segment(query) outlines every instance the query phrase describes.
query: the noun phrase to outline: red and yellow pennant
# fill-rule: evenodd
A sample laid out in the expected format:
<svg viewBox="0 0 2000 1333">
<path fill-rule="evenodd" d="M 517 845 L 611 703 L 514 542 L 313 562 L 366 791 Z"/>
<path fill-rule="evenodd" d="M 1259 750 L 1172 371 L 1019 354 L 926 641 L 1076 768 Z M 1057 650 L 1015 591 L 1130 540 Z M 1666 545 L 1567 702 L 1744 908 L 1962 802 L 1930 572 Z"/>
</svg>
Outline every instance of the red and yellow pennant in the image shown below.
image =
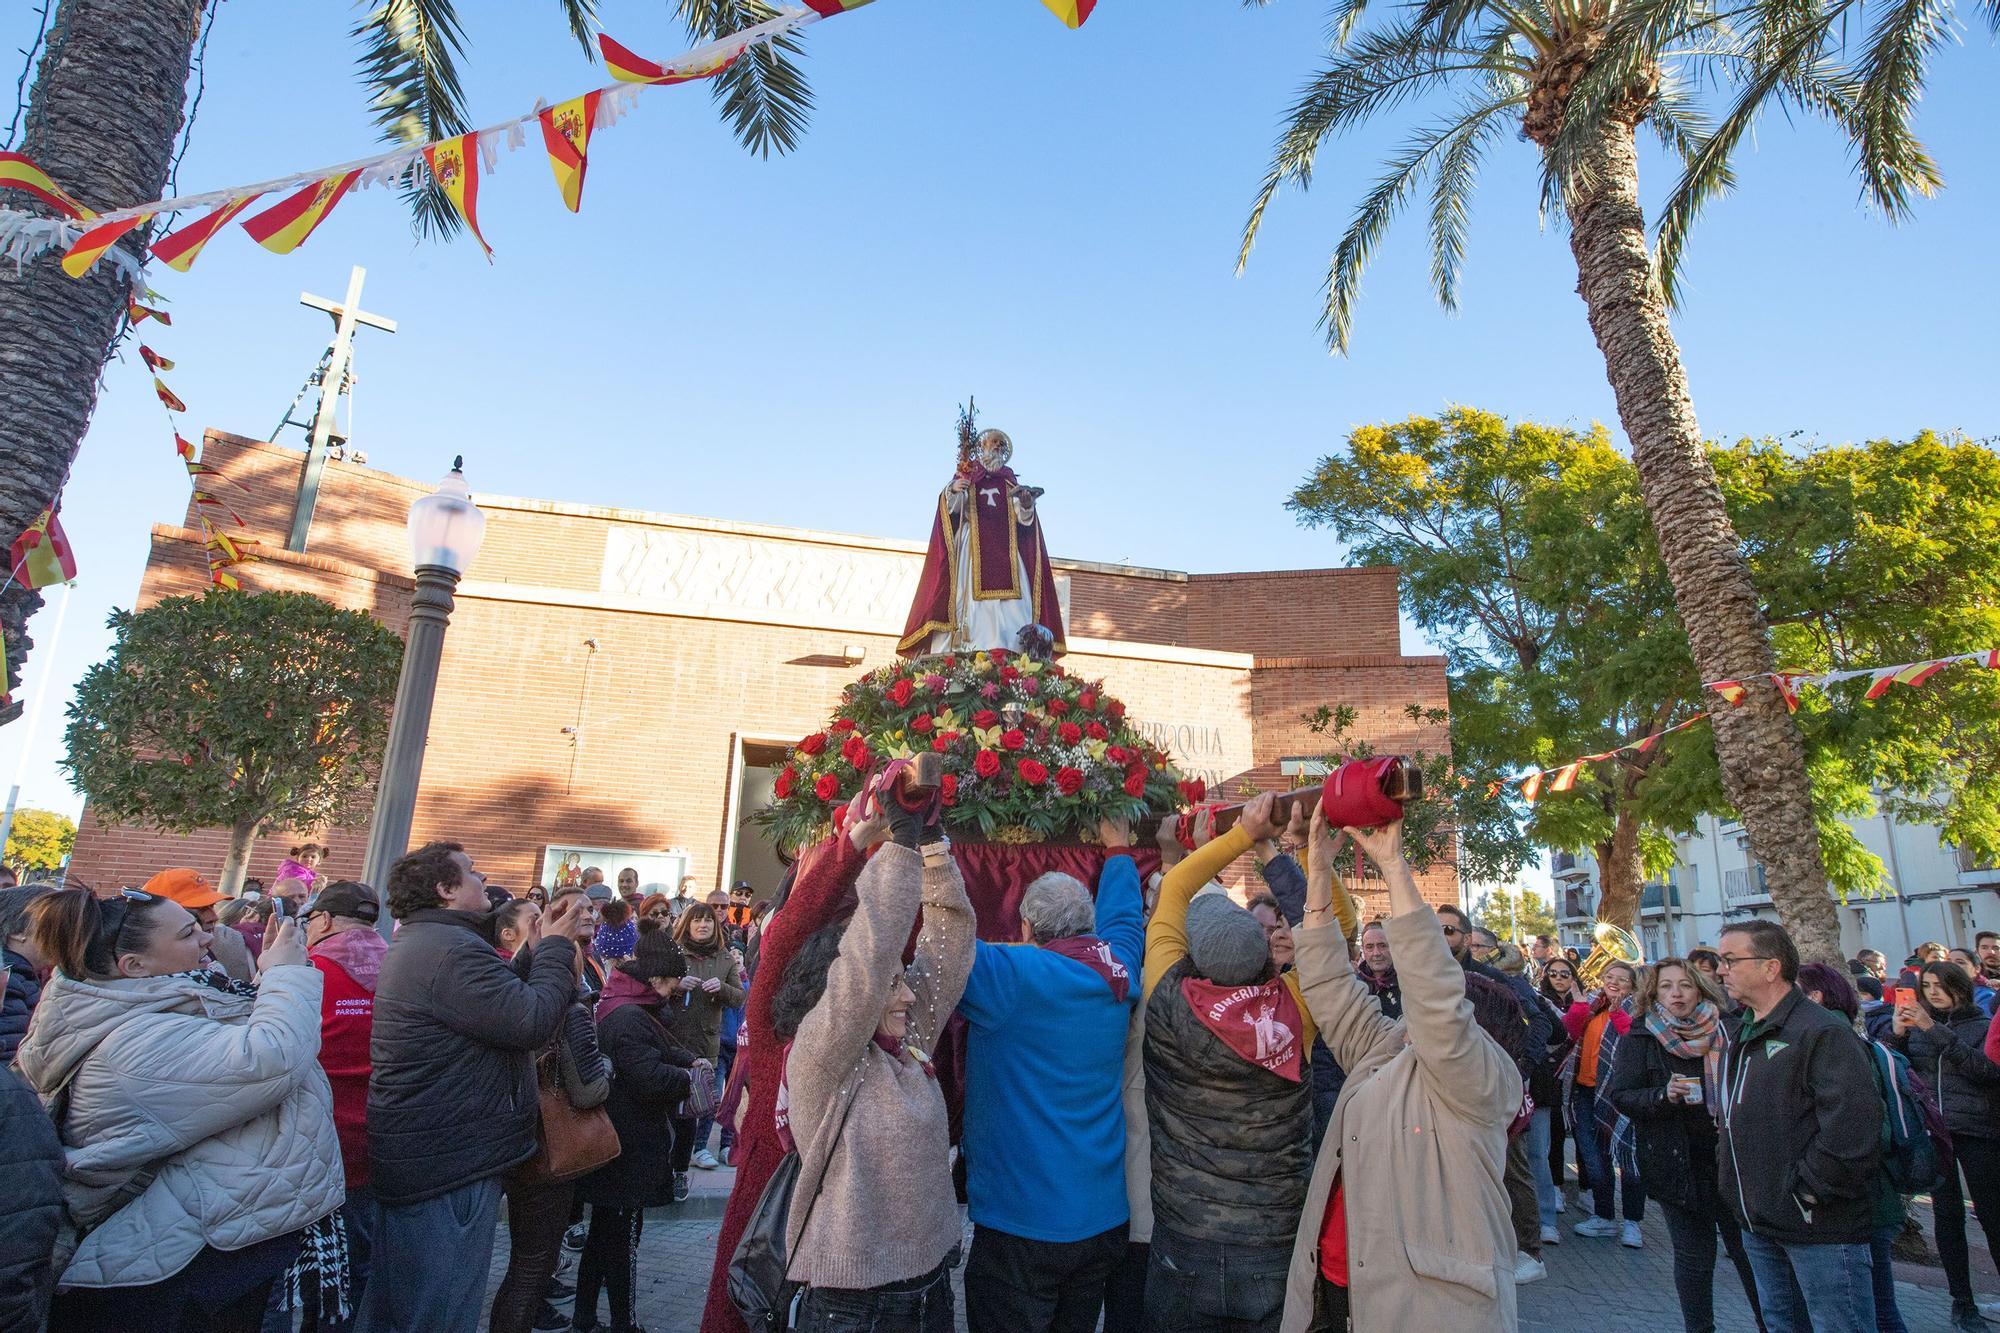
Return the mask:
<svg viewBox="0 0 2000 1333">
<path fill-rule="evenodd" d="M 128 319 L 131 324 L 136 325 L 150 318 L 156 320 L 164 325 L 171 326 L 172 318 L 168 312 L 144 305 L 135 299 L 129 299 L 128 304 Z"/>
<path fill-rule="evenodd" d="M 873 0 L 805 0 L 807 7 L 816 13 L 826 17 L 834 17 L 861 7 Z"/>
<path fill-rule="evenodd" d="M 120 219 L 88 229 L 70 246 L 61 263 L 64 272 L 73 278 L 81 278 L 123 236 L 152 218 L 153 213 L 143 213 L 129 218 Z"/>
<path fill-rule="evenodd" d="M 156 394 L 169 411 L 176 412 L 183 412 L 187 410 L 185 403 L 156 375 L 152 380 Z"/>
<path fill-rule="evenodd" d="M 25 155 L 14 152 L 0 152 L 0 188 L 10 188 L 25 191 L 60 211 L 65 216 L 74 220 L 87 220 L 97 217 L 96 213 L 82 205 L 53 181 L 38 165 Z"/>
<path fill-rule="evenodd" d="M 224 203 L 197 220 L 176 230 L 154 243 L 150 253 L 172 268 L 184 273 L 189 270 L 208 241 L 261 195 L 254 194 Z"/>
<path fill-rule="evenodd" d="M 308 185 L 243 223 L 244 230 L 261 245 L 277 254 L 290 254 L 311 235 L 358 180 L 361 171 L 353 170 Z"/>
<path fill-rule="evenodd" d="M 1541 770 L 1529 775 L 1522 783 L 1522 796 L 1530 805 L 1538 799 L 1545 774 Z"/>
<path fill-rule="evenodd" d="M 1875 672 L 1864 697 L 1869 700 L 1877 699 L 1898 684 L 1914 687 L 1920 686 L 1945 667 L 1947 662 L 1934 660 L 1897 667 L 1884 668 Z"/>
<path fill-rule="evenodd" d="M 1072 30 L 1079 28 L 1089 19 L 1096 6 L 1096 0 L 1042 0 L 1046 7 L 1059 18 Z"/>
<path fill-rule="evenodd" d="M 741 55 L 741 51 L 712 56 L 683 66 L 662 65 L 639 56 L 607 35 L 599 33 L 599 44 L 607 69 L 620 81 L 662 86 L 670 86 L 709 78 L 725 69 Z"/>
<path fill-rule="evenodd" d="M 1714 682 L 1709 686 L 1724 698 L 1732 707 L 1740 706 L 1748 692 L 1748 688 L 1741 681 L 1731 679 Z"/>
<path fill-rule="evenodd" d="M 1580 760 L 1563 766 L 1552 773 L 1548 788 L 1551 793 L 1565 793 L 1573 788 L 1584 761 Z"/>
<path fill-rule="evenodd" d="M 596 122 L 600 93 L 592 92 L 541 111 L 538 117 L 545 147 L 564 205 L 572 212 L 578 212 L 587 168 L 589 139 Z"/>
<path fill-rule="evenodd" d="M 174 369 L 175 363 L 163 357 L 148 346 L 142 344 L 139 349 L 142 359 L 149 369 L 156 373 L 167 372 Z"/>
<path fill-rule="evenodd" d="M 13 579 L 30 590 L 71 582 L 77 576 L 77 566 L 74 553 L 60 523 L 56 506 L 52 504 L 38 514 L 10 546 L 10 565 Z"/>
<path fill-rule="evenodd" d="M 426 147 L 423 151 L 423 158 L 432 175 L 491 262 L 492 250 L 481 232 L 477 215 L 480 166 L 477 133 L 470 133 Z"/>
</svg>

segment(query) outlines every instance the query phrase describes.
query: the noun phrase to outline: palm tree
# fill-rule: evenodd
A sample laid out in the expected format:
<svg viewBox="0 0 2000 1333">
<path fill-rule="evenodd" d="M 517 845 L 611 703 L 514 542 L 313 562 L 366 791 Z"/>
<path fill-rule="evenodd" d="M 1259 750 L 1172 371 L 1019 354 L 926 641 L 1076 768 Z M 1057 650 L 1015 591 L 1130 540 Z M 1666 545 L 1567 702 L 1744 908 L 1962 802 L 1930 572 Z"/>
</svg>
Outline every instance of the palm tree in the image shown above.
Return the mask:
<svg viewBox="0 0 2000 1333">
<path fill-rule="evenodd" d="M 1445 309 L 1455 307 L 1473 188 L 1484 153 L 1510 132 L 1532 143 L 1541 155 L 1543 214 L 1565 220 L 1582 298 L 1603 359 L 1701 679 L 1749 678 L 1774 667 L 1767 624 L 1706 451 L 1668 315 L 1674 279 L 1690 223 L 1705 201 L 1731 184 L 1727 148 L 1773 99 L 1829 116 L 1860 139 L 1857 81 L 1829 63 L 1826 26 L 1779 19 L 1739 37 L 1711 0 L 1417 0 L 1387 21 L 1369 25 L 1365 0 L 1334 0 L 1332 20 L 1338 45 L 1292 106 L 1245 229 L 1239 268 L 1282 184 L 1309 187 L 1320 149 L 1330 138 L 1418 98 L 1453 97 L 1452 112 L 1415 130 L 1355 211 L 1332 256 L 1321 319 L 1332 350 L 1345 351 L 1362 273 L 1381 236 L 1427 182 L 1432 286 Z M 1776 903 L 1808 957 L 1839 958 L 1839 931 L 1818 846 L 1802 739 L 1775 689 L 1760 683 L 1740 707 L 1720 709 L 1713 728 L 1726 794 L 1741 816 Z M 1638 196 L 1638 129 L 1646 124 L 1686 168 L 1653 252 Z M 1692 90 L 1713 84 L 1745 93 L 1718 135 L 1711 133 Z M 1782 2 L 1820 17 L 1811 0 L 1747 0 L 1775 10 Z M 1881 165 L 1894 178 L 1899 161 L 1887 153 Z"/>
<path fill-rule="evenodd" d="M 161 197 L 168 179 L 202 25 L 213 21 L 220 0 L 56 0 L 17 148 L 72 194 L 94 206 L 109 207 Z M 11 541 L 60 490 L 94 410 L 98 376 L 125 321 L 127 286 L 112 263 L 100 263 L 81 281 L 64 276 L 53 253 L 20 267 L 0 265 L 0 499 L 0 547 Z M 471 130 L 457 69 L 466 49 L 463 28 L 453 0 L 381 0 L 356 23 L 357 72 L 385 142 L 411 145 Z M 712 92 L 741 143 L 762 155 L 791 149 L 805 129 L 812 96 L 796 64 L 798 40 L 784 37 L 754 47 L 713 81 Z M 674 0 L 676 15 L 696 41 L 710 41 L 774 17 L 779 11 L 765 0 Z M 0 594 L 0 630 L 6 652 L 5 690 L 11 690 L 32 644 L 23 626 L 42 603 L 40 594 L 14 584 Z M 461 224 L 443 194 L 428 182 L 410 190 L 416 228 L 424 235 L 450 236 Z M 596 0 L 555 0 L 573 35 L 591 58 Z M 141 227 L 119 242 L 130 254 L 143 255 L 153 229 Z M 19 703 L 0 709 L 0 724 L 20 716 Z M 24 196 L 9 192 L 8 207 L 24 207 Z"/>
</svg>

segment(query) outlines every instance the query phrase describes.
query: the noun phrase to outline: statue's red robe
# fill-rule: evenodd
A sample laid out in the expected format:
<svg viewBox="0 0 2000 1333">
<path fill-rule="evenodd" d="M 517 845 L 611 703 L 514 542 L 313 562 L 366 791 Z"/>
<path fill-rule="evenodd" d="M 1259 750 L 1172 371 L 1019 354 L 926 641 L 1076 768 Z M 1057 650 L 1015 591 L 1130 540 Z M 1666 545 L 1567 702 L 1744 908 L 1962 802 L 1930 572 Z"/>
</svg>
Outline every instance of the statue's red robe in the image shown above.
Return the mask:
<svg viewBox="0 0 2000 1333">
<path fill-rule="evenodd" d="M 978 600 L 1031 598 L 1035 622 L 1050 631 L 1057 656 L 1066 651 L 1062 612 L 1038 516 L 1024 523 L 1015 522 L 1014 493 L 1018 483 L 1010 468 L 989 471 L 976 465 L 968 475 L 969 494 L 963 517 L 955 521 L 949 508 L 949 491 L 941 492 L 920 581 L 897 652 L 905 657 L 928 654 L 933 633 L 959 627 L 953 596 L 958 585 L 956 522 L 971 522 L 972 590 Z M 973 645 L 977 648 L 1018 649 L 1018 643 Z M 1024 567 L 1030 586 L 1025 590 L 1018 586 Z"/>
</svg>

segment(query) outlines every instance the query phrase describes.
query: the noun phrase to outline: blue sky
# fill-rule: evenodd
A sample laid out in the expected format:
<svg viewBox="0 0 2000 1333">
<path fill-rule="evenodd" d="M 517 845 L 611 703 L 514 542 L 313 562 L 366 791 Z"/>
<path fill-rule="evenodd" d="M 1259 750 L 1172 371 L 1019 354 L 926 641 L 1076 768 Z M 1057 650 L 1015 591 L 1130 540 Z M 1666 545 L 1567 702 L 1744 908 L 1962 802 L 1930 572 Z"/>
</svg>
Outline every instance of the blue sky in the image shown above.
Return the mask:
<svg viewBox="0 0 2000 1333">
<path fill-rule="evenodd" d="M 883 0 L 808 34 L 818 111 L 798 153 L 761 161 L 734 145 L 699 86 L 650 91 L 630 118 L 597 136 L 581 215 L 564 212 L 538 147 L 504 157 L 481 191 L 491 267 L 471 242 L 417 243 L 392 193 L 354 193 L 300 252 L 277 258 L 233 230 L 212 243 L 190 275 L 160 274 L 176 323 L 155 337 L 194 426 L 268 435 L 325 342 L 326 318 L 295 304 L 302 289 L 338 297 L 352 263 L 369 269 L 365 305 L 401 321 L 397 336 L 363 335 L 355 442 L 378 467 L 427 478 L 463 451 L 474 489 L 919 538 L 950 459 L 954 406 L 969 393 L 1014 437 L 1023 478 L 1049 488 L 1043 511 L 1058 555 L 1199 570 L 1340 564 L 1338 544 L 1294 524 L 1281 506 L 1289 488 L 1354 426 L 1464 404 L 1579 426 L 1615 417 L 1562 232 L 1540 225 L 1531 150 L 1510 141 L 1492 159 L 1477 201 L 1460 315 L 1444 316 L 1429 297 L 1422 216 L 1405 219 L 1371 270 L 1349 359 L 1329 358 L 1314 324 L 1327 253 L 1403 119 L 1327 150 L 1312 195 L 1281 198 L 1245 276 L 1233 276 L 1238 234 L 1283 108 L 1322 48 L 1323 6 L 1291 0 L 1254 11 L 1223 0 L 1104 0 L 1087 28 L 1070 34 L 1034 0 Z M 2000 281 L 1987 257 L 2000 194 L 1984 32 L 1944 55 L 1920 124 L 1950 187 L 1899 228 L 1862 209 L 1842 144 L 1817 126 L 1770 120 L 1696 237 L 1678 330 L 1705 431 L 1832 441 L 1936 429 L 2000 432 L 2000 385 L 1986 352 Z M 354 6 L 222 5 L 182 190 L 216 188 L 375 152 L 346 37 Z M 57 769 L 62 708 L 79 673 L 108 649 L 104 615 L 136 594 L 151 524 L 181 513 L 186 484 L 135 356 L 112 364 L 64 504 L 82 570 L 59 651 L 31 658 L 24 689 L 51 698 L 23 767 L 23 803 L 77 807 Z M 467 4 L 469 105 L 482 125 L 605 82 L 569 40 L 552 3 Z M 656 59 L 683 49 L 664 4 L 604 0 L 605 29 Z M 0 51 L 26 45 L 34 17 L 18 5 L 0 19 Z M 0 730 L 0 784 L 13 780 L 28 728 Z M 1650 156 L 1652 198 L 1668 180 Z"/>
</svg>

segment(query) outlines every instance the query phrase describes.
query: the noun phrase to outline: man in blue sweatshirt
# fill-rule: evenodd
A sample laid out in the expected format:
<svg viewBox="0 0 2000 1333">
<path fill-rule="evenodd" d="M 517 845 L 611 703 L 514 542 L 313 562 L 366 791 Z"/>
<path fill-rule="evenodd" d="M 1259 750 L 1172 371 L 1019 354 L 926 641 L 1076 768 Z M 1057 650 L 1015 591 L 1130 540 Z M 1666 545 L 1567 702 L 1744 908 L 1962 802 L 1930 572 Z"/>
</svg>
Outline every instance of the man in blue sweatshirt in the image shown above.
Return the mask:
<svg viewBox="0 0 2000 1333">
<path fill-rule="evenodd" d="M 1133 1006 L 1139 1000 L 1144 931 L 1137 868 L 1128 850 L 1129 826 L 1107 820 L 1099 833 L 1106 852 L 1094 908 L 1085 885 L 1062 873 L 1047 873 L 1028 885 L 1020 902 L 1021 943 L 1010 946 L 981 941 L 959 1009 L 968 1022 L 964 1144 L 974 1238 L 965 1273 L 965 1304 L 969 1333 L 1087 1333 L 1096 1328 L 1107 1275 L 1124 1255 L 1128 1218 L 1124 1153 L 1125 1120 L 1121 1097 L 1125 1043 Z"/>
</svg>

